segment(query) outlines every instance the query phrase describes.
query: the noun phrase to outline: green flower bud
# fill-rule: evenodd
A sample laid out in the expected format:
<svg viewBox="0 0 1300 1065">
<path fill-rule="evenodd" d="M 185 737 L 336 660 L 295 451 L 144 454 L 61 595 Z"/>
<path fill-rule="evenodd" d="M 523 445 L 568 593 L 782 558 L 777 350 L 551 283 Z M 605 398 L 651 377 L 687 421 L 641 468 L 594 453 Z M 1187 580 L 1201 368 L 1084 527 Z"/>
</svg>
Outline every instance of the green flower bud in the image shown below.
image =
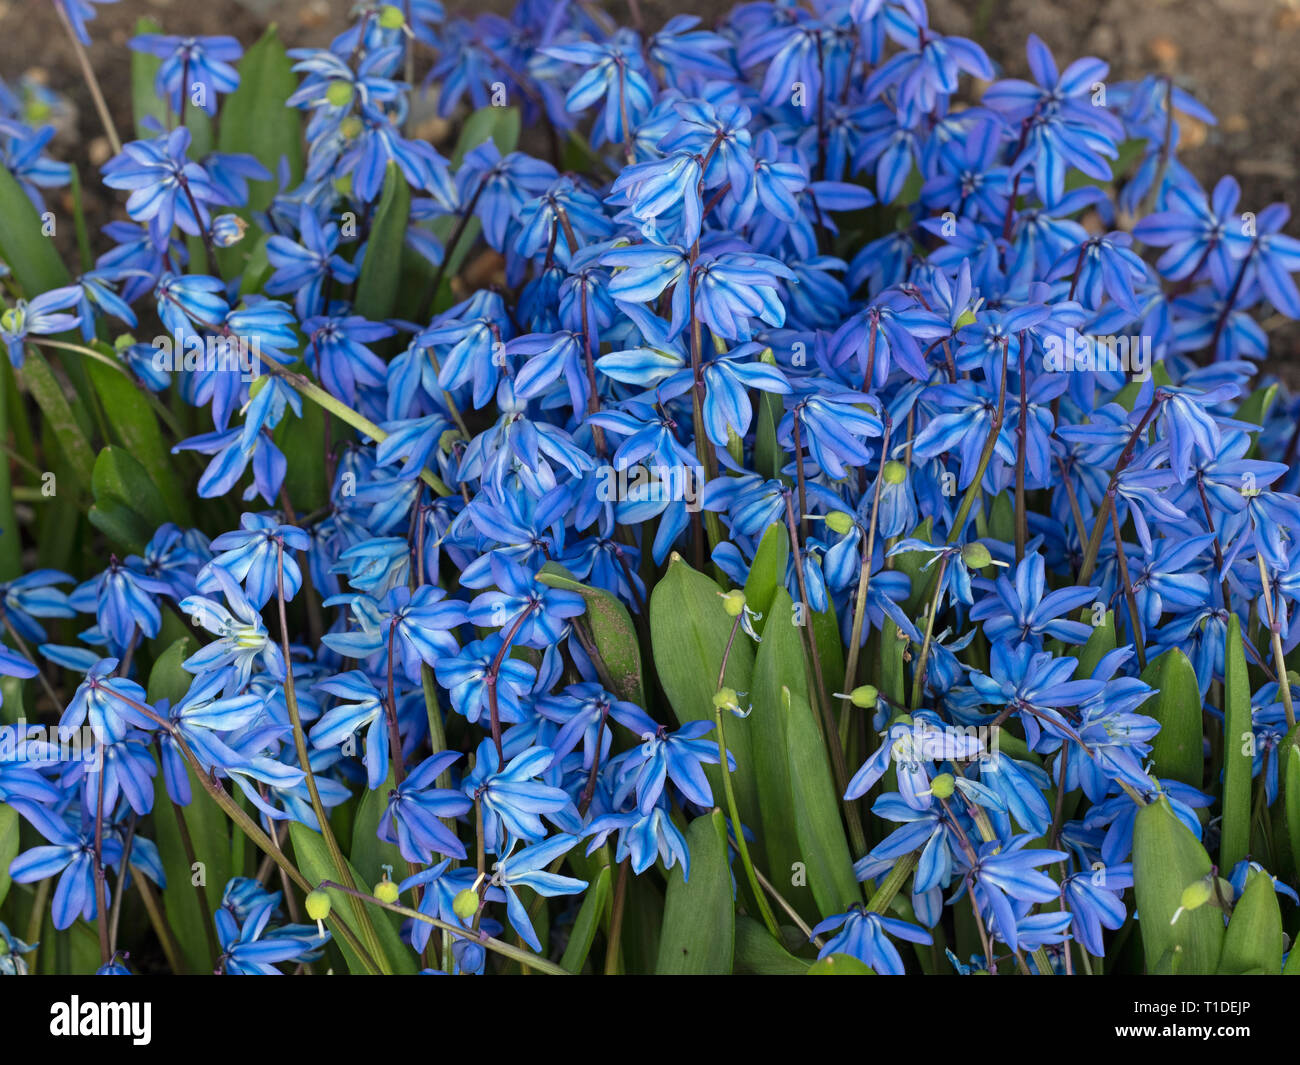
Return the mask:
<svg viewBox="0 0 1300 1065">
<path fill-rule="evenodd" d="M 852 518 L 848 513 L 841 511 L 832 511 L 825 517 L 826 525 L 834 532 L 841 535 L 848 533 L 853 528 L 854 522 Z"/>
<path fill-rule="evenodd" d="M 309 918 L 314 921 L 321 921 L 328 917 L 331 909 L 331 903 L 328 895 L 324 890 L 317 889 L 312 891 L 306 896 L 305 903 L 306 912 Z"/>
<path fill-rule="evenodd" d="M 992 563 L 992 557 L 987 547 L 980 542 L 972 542 L 962 547 L 962 559 L 968 567 L 976 569 L 983 569 Z"/>
<path fill-rule="evenodd" d="M 1213 888 L 1208 878 L 1202 878 L 1188 885 L 1183 891 L 1180 898 L 1180 907 L 1185 910 L 1195 910 L 1209 901 L 1213 894 Z"/>
<path fill-rule="evenodd" d="M 725 593 L 721 593 L 726 613 L 731 617 L 740 617 L 746 605 L 746 598 L 744 592 L 739 589 L 734 589 Z"/>
<path fill-rule="evenodd" d="M 878 691 L 873 685 L 862 685 L 854 689 L 850 694 L 850 702 L 856 707 L 864 709 L 874 708 L 878 701 Z"/>
<path fill-rule="evenodd" d="M 946 773 L 935 776 L 931 783 L 931 794 L 940 799 L 946 799 L 951 797 L 955 789 L 955 781 L 953 775 Z"/>
<path fill-rule="evenodd" d="M 456 915 L 463 920 L 469 920 L 475 915 L 479 906 L 479 895 L 475 890 L 468 888 L 458 893 L 453 900 L 453 910 Z"/>
<path fill-rule="evenodd" d="M 325 94 L 327 102 L 333 107 L 345 107 L 352 102 L 354 95 L 354 87 L 348 82 L 340 80 L 330 81 Z"/>
<path fill-rule="evenodd" d="M 728 687 L 722 687 L 713 697 L 713 703 L 714 707 L 720 710 L 728 710 L 738 706 L 738 695 L 735 689 Z"/>
<path fill-rule="evenodd" d="M 885 484 L 896 485 L 902 484 L 906 480 L 907 474 L 907 469 L 904 464 L 895 460 L 885 462 L 882 473 Z"/>
</svg>

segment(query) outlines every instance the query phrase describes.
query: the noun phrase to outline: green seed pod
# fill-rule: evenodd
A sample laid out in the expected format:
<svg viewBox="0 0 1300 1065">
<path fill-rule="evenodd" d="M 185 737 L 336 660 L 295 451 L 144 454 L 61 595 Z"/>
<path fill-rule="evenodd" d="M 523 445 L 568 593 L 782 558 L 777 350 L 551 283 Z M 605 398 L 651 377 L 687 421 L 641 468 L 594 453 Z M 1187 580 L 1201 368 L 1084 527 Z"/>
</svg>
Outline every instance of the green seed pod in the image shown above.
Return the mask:
<svg viewBox="0 0 1300 1065">
<path fill-rule="evenodd" d="M 380 10 L 379 21 L 380 27 L 386 30 L 392 30 L 401 29 L 405 24 L 405 19 L 401 9 L 393 5 L 386 5 Z"/>
<path fill-rule="evenodd" d="M 1180 907 L 1184 910 L 1195 910 L 1209 901 L 1213 894 L 1213 888 L 1208 877 L 1193 882 L 1184 889 L 1180 898 Z"/>
<path fill-rule="evenodd" d="M 907 478 L 907 467 L 901 462 L 894 460 L 885 462 L 882 472 L 884 483 L 892 485 L 901 485 Z"/>
<path fill-rule="evenodd" d="M 735 689 L 728 687 L 722 687 L 713 697 L 713 703 L 714 707 L 720 710 L 727 710 L 738 705 L 738 695 Z"/>
<path fill-rule="evenodd" d="M 325 96 L 328 103 L 335 107 L 345 107 L 352 102 L 354 95 L 354 87 L 346 81 L 337 80 L 331 82 L 326 90 Z"/>
<path fill-rule="evenodd" d="M 987 547 L 980 542 L 972 542 L 962 547 L 962 559 L 968 567 L 976 569 L 983 569 L 992 563 L 992 557 Z"/>
<path fill-rule="evenodd" d="M 305 903 L 306 912 L 309 918 L 314 921 L 320 921 L 328 918 L 331 908 L 331 903 L 328 895 L 324 890 L 317 889 L 312 891 L 306 896 Z"/>
<path fill-rule="evenodd" d="M 453 910 L 456 915 L 463 920 L 470 920 L 477 911 L 479 906 L 479 895 L 475 890 L 468 888 L 458 893 L 453 900 Z"/>
<path fill-rule="evenodd" d="M 832 511 L 825 517 L 826 525 L 834 532 L 841 535 L 848 533 L 853 527 L 854 523 L 853 519 L 848 513 L 841 511 Z"/>
<path fill-rule="evenodd" d="M 738 588 L 721 594 L 727 615 L 734 618 L 741 616 L 746 604 L 746 598 L 744 592 Z"/>
<path fill-rule="evenodd" d="M 936 776 L 931 783 L 931 792 L 936 798 L 945 799 L 951 797 L 955 789 L 955 783 L 953 775 L 947 773 L 943 773 Z"/>
<path fill-rule="evenodd" d="M 874 708 L 877 704 L 879 694 L 877 689 L 871 685 L 863 685 L 854 689 L 850 694 L 850 702 L 856 707 L 864 709 Z"/>
<path fill-rule="evenodd" d="M 388 904 L 392 904 L 396 902 L 400 894 L 398 886 L 394 881 L 386 877 L 376 885 L 374 891 L 374 895 L 382 902 Z"/>
</svg>

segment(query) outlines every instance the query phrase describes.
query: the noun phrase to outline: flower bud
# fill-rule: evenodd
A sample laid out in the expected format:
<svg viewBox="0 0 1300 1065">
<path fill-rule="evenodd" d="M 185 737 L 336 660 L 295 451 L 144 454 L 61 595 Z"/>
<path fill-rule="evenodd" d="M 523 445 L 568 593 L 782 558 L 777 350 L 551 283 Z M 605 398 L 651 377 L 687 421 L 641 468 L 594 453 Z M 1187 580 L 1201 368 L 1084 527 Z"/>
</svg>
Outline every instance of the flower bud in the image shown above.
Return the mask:
<svg viewBox="0 0 1300 1065">
<path fill-rule="evenodd" d="M 851 516 L 843 511 L 832 511 L 825 517 L 826 525 L 834 532 L 841 535 L 848 533 L 854 527 L 854 522 Z"/>
<path fill-rule="evenodd" d="M 721 593 L 726 613 L 731 617 L 740 617 L 746 605 L 746 598 L 744 592 L 739 589 L 734 589 L 725 593 Z"/>
<path fill-rule="evenodd" d="M 326 101 L 333 107 L 344 107 L 350 104 L 354 96 L 354 87 L 348 81 L 334 80 L 328 86 L 325 93 Z"/>
<path fill-rule="evenodd" d="M 878 691 L 873 685 L 863 685 L 853 689 L 850 695 L 850 702 L 856 707 L 864 709 L 874 708 L 878 701 Z"/>
<path fill-rule="evenodd" d="M 305 907 L 308 917 L 314 921 L 321 921 L 328 917 L 331 909 L 331 904 L 328 894 L 319 888 L 308 893 L 305 900 Z"/>
<path fill-rule="evenodd" d="M 987 547 L 980 542 L 972 542 L 962 547 L 962 560 L 970 568 L 983 569 L 992 563 L 992 557 Z"/>
<path fill-rule="evenodd" d="M 1188 885 L 1183 891 L 1180 898 L 1180 906 L 1185 910 L 1195 910 L 1209 901 L 1213 893 L 1212 885 L 1208 879 L 1202 878 Z"/>
<path fill-rule="evenodd" d="M 882 476 L 885 483 L 891 485 L 901 485 L 907 478 L 907 468 L 903 463 L 895 460 L 890 460 L 885 463 L 882 470 Z"/>
<path fill-rule="evenodd" d="M 458 893 L 453 900 L 453 910 L 457 917 L 463 920 L 470 920 L 478 910 L 480 900 L 478 894 L 475 890 L 468 888 Z"/>
</svg>

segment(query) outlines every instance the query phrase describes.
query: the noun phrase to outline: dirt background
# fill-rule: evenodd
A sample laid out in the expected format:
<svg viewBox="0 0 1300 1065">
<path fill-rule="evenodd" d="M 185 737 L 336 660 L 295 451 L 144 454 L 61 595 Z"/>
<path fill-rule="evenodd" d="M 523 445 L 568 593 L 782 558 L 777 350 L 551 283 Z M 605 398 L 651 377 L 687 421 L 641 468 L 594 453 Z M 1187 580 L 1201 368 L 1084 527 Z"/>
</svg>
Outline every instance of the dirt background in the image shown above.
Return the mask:
<svg viewBox="0 0 1300 1065">
<path fill-rule="evenodd" d="M 1242 210 L 1255 210 L 1277 200 L 1295 204 L 1300 158 L 1300 0 L 965 0 L 928 0 L 932 25 L 943 32 L 978 39 L 1001 70 L 1012 77 L 1027 75 L 1024 40 L 1031 31 L 1043 38 L 1063 66 L 1080 55 L 1096 55 L 1110 64 L 1112 80 L 1127 80 L 1152 71 L 1167 73 L 1219 116 L 1217 128 L 1185 122 L 1180 157 L 1208 187 L 1224 173 L 1235 174 L 1243 186 Z M 352 0 L 123 0 L 98 6 L 89 54 L 120 129 L 130 130 L 128 40 L 139 17 L 154 17 L 168 33 L 189 35 L 230 34 L 249 44 L 273 21 L 290 46 L 323 45 L 345 26 Z M 0 0 L 0 74 L 11 86 L 27 73 L 69 97 L 74 108 L 59 124 L 62 131 L 52 150 L 58 157 L 79 162 L 83 177 L 109 153 L 73 52 L 49 0 Z M 718 0 L 640 0 L 645 25 L 654 29 L 673 13 L 696 12 L 710 22 L 731 6 Z M 1289 329 L 1275 337 L 1274 357 L 1287 378 L 1300 381 L 1300 343 Z M 483 0 L 474 4 L 443 0 L 449 12 L 509 11 L 510 0 Z M 88 219 L 93 234 L 117 205 L 88 196 Z M 629 18 L 625 0 L 606 0 L 602 5 L 621 21 Z"/>
</svg>

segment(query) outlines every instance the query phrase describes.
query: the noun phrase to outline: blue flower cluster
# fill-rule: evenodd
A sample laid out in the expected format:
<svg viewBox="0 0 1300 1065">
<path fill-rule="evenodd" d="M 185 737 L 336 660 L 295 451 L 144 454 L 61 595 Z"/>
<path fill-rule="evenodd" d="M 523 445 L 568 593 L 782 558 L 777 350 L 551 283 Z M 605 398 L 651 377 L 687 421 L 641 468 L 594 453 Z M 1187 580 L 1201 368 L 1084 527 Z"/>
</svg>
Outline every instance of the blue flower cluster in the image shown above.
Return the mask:
<svg viewBox="0 0 1300 1065">
<path fill-rule="evenodd" d="M 92 576 L 39 568 L 0 582 L 1 670 L 94 737 L 94 761 L 70 761 L 36 743 L 0 765 L 0 797 L 41 837 L 9 866 L 16 884 L 50 882 L 53 928 L 107 921 L 112 886 L 134 877 L 167 886 L 151 825 L 198 802 L 212 803 L 269 855 L 259 879 L 235 869 L 213 917 L 219 971 L 252 974 L 319 960 L 328 938 L 299 913 L 300 895 L 328 881 L 334 950 L 384 969 L 382 936 L 343 897 L 410 898 L 401 939 L 427 970 L 477 972 L 591 927 L 590 902 L 615 953 L 623 912 L 702 875 L 695 827 L 721 806 L 739 906 L 797 956 L 850 955 L 879 974 L 930 965 L 945 947 L 958 969 L 1075 973 L 1131 933 L 1143 809 L 1168 809 L 1223 870 L 1215 895 L 1227 910 L 1260 871 L 1290 899 L 1294 856 L 1270 842 L 1294 750 L 1291 605 L 1300 598 L 1299 403 L 1269 381 L 1252 391 L 1274 316 L 1300 319 L 1300 248 L 1281 204 L 1245 213 L 1231 177 L 1207 193 L 1175 156 L 1180 122 L 1215 119 L 1166 76 L 1116 84 L 1096 57 L 1061 65 L 1031 37 L 1027 81 L 1002 77 L 978 43 L 931 29 L 922 0 L 743 2 L 711 30 L 681 15 L 653 33 L 614 26 L 596 7 L 521 1 L 512 18 L 447 19 L 436 1 L 366 2 L 330 47 L 287 52 L 297 84 L 276 109 L 305 119 L 305 159 L 280 144 L 225 151 L 201 119 L 234 122 L 245 55 L 232 38 L 136 37 L 130 47 L 157 61 L 156 93 L 167 113 L 102 167 L 130 218 L 104 227 L 109 249 L 69 284 L 26 293 L 0 319 L 15 370 L 39 352 L 118 363 L 175 429 L 176 469 L 194 472 L 195 520 L 169 520 Z M 763 693 L 734 685 L 791 616 L 804 688 L 859 891 L 793 899 L 774 839 L 783 817 L 754 761 Z M 662 625 L 694 626 L 689 600 L 661 604 L 666 575 L 689 559 L 727 594 L 710 673 L 660 655 Z M 68 177 L 8 94 L 0 95 L 0 158 L 31 201 Z M 478 107 L 450 160 L 412 130 L 417 64 L 447 117 Z M 354 816 L 400 876 L 327 859 Z M 185 349 L 241 357 L 184 369 L 124 332 L 145 327 Z M 611 618 L 644 647 L 635 684 L 621 673 Z M 704 713 L 687 712 L 682 685 L 706 686 Z M 518 148 L 519 119 L 551 152 Z M 62 4 L 82 34 L 92 7 Z M 123 970 L 104 930 L 105 969 Z"/>
</svg>

